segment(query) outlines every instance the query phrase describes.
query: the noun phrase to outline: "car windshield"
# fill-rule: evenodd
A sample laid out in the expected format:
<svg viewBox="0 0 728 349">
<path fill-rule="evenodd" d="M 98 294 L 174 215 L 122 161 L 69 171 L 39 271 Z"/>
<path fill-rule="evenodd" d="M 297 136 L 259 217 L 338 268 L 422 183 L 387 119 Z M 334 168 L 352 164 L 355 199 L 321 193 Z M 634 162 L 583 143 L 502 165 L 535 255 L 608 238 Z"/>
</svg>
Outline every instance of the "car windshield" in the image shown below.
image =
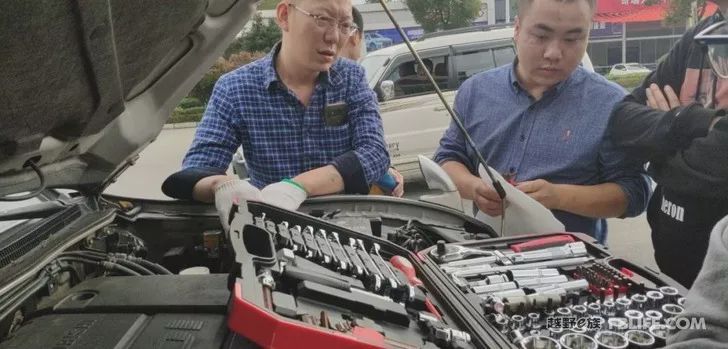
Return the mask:
<svg viewBox="0 0 728 349">
<path fill-rule="evenodd" d="M 364 58 L 361 62 L 361 64 L 365 69 L 367 81 L 371 83 L 372 80 L 383 67 L 387 60 L 389 56 L 379 55 L 369 55 Z"/>
</svg>

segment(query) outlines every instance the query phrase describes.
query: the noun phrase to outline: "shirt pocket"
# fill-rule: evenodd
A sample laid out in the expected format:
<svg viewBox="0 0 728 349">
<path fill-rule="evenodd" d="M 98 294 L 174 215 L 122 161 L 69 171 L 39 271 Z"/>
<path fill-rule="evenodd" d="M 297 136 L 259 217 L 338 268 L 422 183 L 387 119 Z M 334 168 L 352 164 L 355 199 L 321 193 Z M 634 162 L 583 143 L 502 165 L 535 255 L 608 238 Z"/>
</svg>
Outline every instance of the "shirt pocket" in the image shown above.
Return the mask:
<svg viewBox="0 0 728 349">
<path fill-rule="evenodd" d="M 345 151 L 351 150 L 351 137 L 353 133 L 351 129 L 351 124 L 348 122 L 337 126 L 323 126 L 321 130 L 322 134 L 320 138 L 322 142 L 321 143 L 324 147 L 334 149 L 337 153 Z"/>
</svg>

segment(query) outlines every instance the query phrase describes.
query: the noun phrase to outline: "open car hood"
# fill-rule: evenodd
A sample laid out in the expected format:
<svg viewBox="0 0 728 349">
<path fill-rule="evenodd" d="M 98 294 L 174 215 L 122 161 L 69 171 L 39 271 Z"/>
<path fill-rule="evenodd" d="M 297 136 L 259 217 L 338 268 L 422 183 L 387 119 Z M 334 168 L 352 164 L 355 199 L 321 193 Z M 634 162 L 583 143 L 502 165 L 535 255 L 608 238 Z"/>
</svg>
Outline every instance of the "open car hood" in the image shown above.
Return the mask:
<svg viewBox="0 0 728 349">
<path fill-rule="evenodd" d="M 26 165 L 29 160 L 38 164 L 46 179 L 47 187 L 67 188 L 89 193 L 100 192 L 135 160 L 140 151 L 156 138 L 175 106 L 186 95 L 242 29 L 255 7 L 255 0 L 177 0 L 172 3 L 165 1 L 121 0 L 82 1 L 62 0 L 33 1 L 11 0 L 0 3 L 0 82 L 0 195 L 31 191 L 39 186 L 38 175 Z"/>
</svg>

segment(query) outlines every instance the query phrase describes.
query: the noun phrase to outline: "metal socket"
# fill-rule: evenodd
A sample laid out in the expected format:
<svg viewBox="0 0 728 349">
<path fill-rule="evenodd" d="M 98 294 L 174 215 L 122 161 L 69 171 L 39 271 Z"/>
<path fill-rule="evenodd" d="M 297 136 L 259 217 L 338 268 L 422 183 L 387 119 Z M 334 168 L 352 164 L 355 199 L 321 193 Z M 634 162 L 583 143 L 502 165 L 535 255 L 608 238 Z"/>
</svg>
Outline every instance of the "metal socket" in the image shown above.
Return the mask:
<svg viewBox="0 0 728 349">
<path fill-rule="evenodd" d="M 527 316 L 527 326 L 532 329 L 534 330 L 538 330 L 541 328 L 540 319 L 540 314 L 538 313 L 528 313 Z"/>
<path fill-rule="evenodd" d="M 530 337 L 523 338 L 520 342 L 521 348 L 526 349 L 561 349 L 559 342 L 555 339 L 549 337 L 543 336 L 528 336 Z"/>
<path fill-rule="evenodd" d="M 572 313 L 570 309 L 565 307 L 561 307 L 556 309 L 556 316 L 561 317 L 567 317 L 572 315 Z"/>
<path fill-rule="evenodd" d="M 627 348 L 628 344 L 628 340 L 621 334 L 611 331 L 601 331 L 596 333 L 594 338 L 596 341 L 600 349 L 623 349 Z"/>
<path fill-rule="evenodd" d="M 599 303 L 593 302 L 594 303 L 590 303 L 587 305 L 588 313 L 592 315 L 601 315 L 601 306 Z"/>
<path fill-rule="evenodd" d="M 656 310 L 647 310 L 644 314 L 646 319 L 649 321 L 650 325 L 655 323 L 659 323 L 661 322 L 663 318 L 663 314 L 660 312 Z"/>
<path fill-rule="evenodd" d="M 652 348 L 655 344 L 655 337 L 649 333 L 645 331 L 641 330 L 629 330 L 624 335 L 628 342 L 631 349 L 648 349 Z"/>
<path fill-rule="evenodd" d="M 587 307 L 583 305 L 574 305 L 570 307 L 572 312 L 577 318 L 582 318 L 587 316 Z"/>
<path fill-rule="evenodd" d="M 559 341 L 561 345 L 564 349 L 597 349 L 598 346 L 594 338 L 584 334 L 574 333 L 568 333 L 560 337 Z"/>
<path fill-rule="evenodd" d="M 631 296 L 632 305 L 632 309 L 638 310 L 642 310 L 645 309 L 647 301 L 647 297 L 645 295 L 641 294 L 635 294 Z"/>
<path fill-rule="evenodd" d="M 617 313 L 618 315 L 622 316 L 626 310 L 629 310 L 632 305 L 632 301 L 628 298 L 624 297 L 620 297 L 615 301 Z"/>
<path fill-rule="evenodd" d="M 654 291 L 648 291 L 646 294 L 647 300 L 647 305 L 649 309 L 660 309 L 661 306 L 665 303 L 664 300 L 665 297 L 661 292 L 652 290 Z"/>
<path fill-rule="evenodd" d="M 602 314 L 607 318 L 616 316 L 617 311 L 615 303 L 612 301 L 604 301 L 602 305 Z"/>
<path fill-rule="evenodd" d="M 648 333 L 655 338 L 655 347 L 662 348 L 666 343 L 666 339 L 669 333 L 669 329 L 666 325 L 662 324 L 654 324 L 648 329 Z"/>
<path fill-rule="evenodd" d="M 516 315 L 511 316 L 511 322 L 510 320 L 511 328 L 511 329 L 515 330 L 519 330 L 519 331 L 524 329 L 525 319 L 522 315 L 520 315 L 516 314 Z"/>
<path fill-rule="evenodd" d="M 661 310 L 663 314 L 665 319 L 670 319 L 678 316 L 684 312 L 684 308 L 678 305 L 674 304 L 664 304 L 661 308 Z"/>
<path fill-rule="evenodd" d="M 677 288 L 669 286 L 664 286 L 657 289 L 664 295 L 665 299 L 665 303 L 673 303 L 677 302 L 678 298 L 680 298 L 678 289 Z"/>
<path fill-rule="evenodd" d="M 606 324 L 606 329 L 609 331 L 617 332 L 621 333 L 627 331 L 629 328 L 629 323 L 627 319 L 626 318 L 618 317 L 615 317 L 607 319 Z"/>
</svg>

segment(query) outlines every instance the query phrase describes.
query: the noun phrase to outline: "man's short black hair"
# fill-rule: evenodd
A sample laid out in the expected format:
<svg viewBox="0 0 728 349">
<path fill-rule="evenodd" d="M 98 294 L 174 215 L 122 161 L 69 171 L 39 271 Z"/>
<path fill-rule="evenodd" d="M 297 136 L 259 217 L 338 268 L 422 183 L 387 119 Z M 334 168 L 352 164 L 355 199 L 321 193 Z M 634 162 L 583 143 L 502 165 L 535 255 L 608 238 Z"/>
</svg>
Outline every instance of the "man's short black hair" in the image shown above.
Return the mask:
<svg viewBox="0 0 728 349">
<path fill-rule="evenodd" d="M 361 13 L 356 9 L 357 8 L 352 6 L 352 15 L 353 21 L 356 25 L 360 33 L 363 33 L 364 29 L 363 20 Z"/>
</svg>

